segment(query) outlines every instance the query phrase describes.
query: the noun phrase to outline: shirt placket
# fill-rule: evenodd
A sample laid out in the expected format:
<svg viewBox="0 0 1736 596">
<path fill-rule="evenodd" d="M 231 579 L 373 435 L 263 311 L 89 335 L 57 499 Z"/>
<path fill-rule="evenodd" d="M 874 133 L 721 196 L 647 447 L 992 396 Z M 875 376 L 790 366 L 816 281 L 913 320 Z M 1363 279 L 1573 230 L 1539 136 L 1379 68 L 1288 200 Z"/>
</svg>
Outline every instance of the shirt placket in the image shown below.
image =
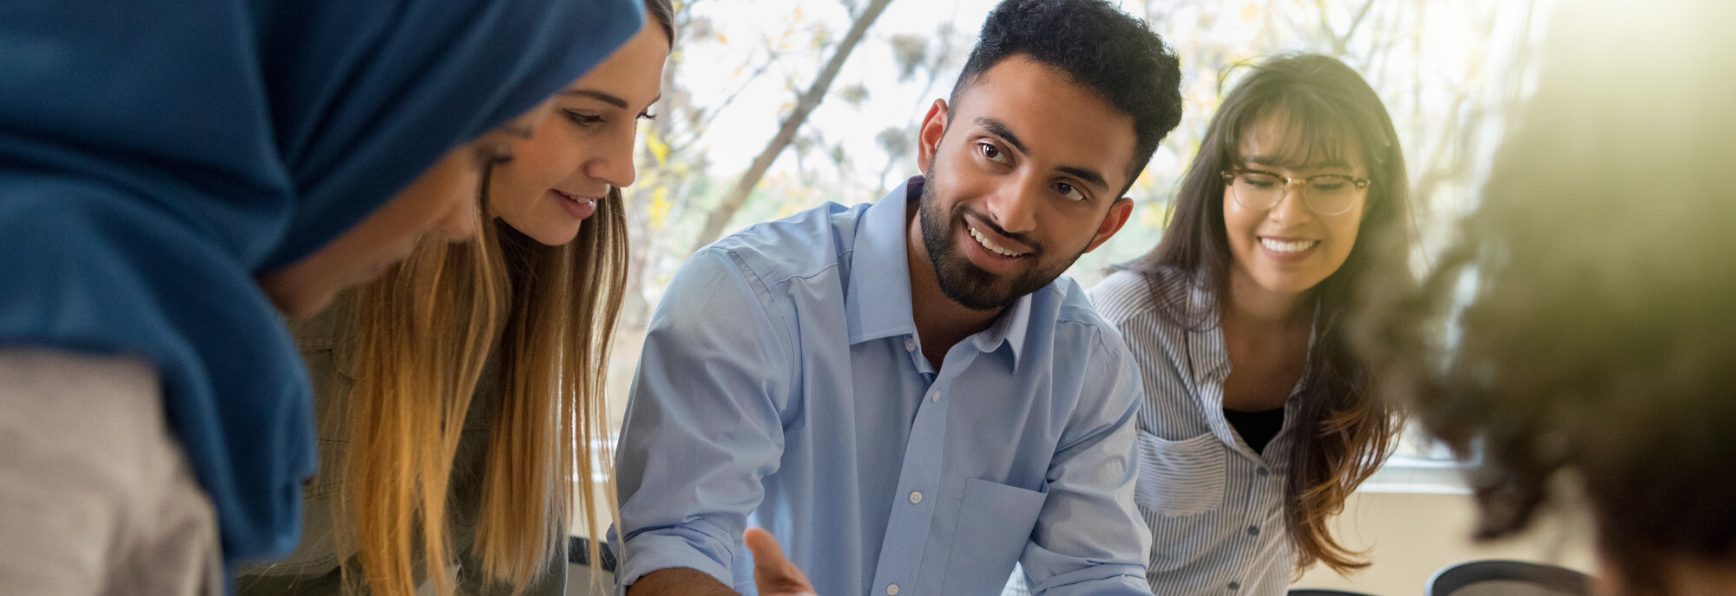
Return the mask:
<svg viewBox="0 0 1736 596">
<path fill-rule="evenodd" d="M 1233 462 L 1230 472 L 1233 476 L 1241 475 L 1247 492 L 1241 500 L 1243 505 L 1241 520 L 1242 526 L 1236 529 L 1236 540 L 1245 541 L 1239 550 L 1245 554 L 1239 564 L 1233 566 L 1230 580 L 1226 586 L 1228 593 L 1232 595 L 1243 593 L 1250 580 L 1250 576 L 1255 566 L 1255 558 L 1260 551 L 1261 534 L 1268 530 L 1264 527 L 1265 497 L 1264 484 L 1268 476 L 1260 476 L 1257 471 L 1252 479 L 1242 474 L 1243 469 L 1266 470 L 1264 462 L 1259 457 Z"/>
<path fill-rule="evenodd" d="M 1245 463 L 1253 469 L 1254 473 L 1248 484 L 1247 507 L 1239 539 L 1248 541 L 1246 547 L 1251 556 L 1246 557 L 1240 566 L 1235 567 L 1231 580 L 1226 586 L 1229 595 L 1248 593 L 1248 586 L 1260 583 L 1261 578 L 1253 575 L 1260 567 L 1256 558 L 1260 553 L 1266 553 L 1265 544 L 1273 539 L 1265 534 L 1271 531 L 1282 531 L 1268 526 L 1270 521 L 1265 513 L 1282 499 L 1282 482 L 1270 463 L 1274 461 L 1283 462 L 1288 458 L 1288 445 L 1283 442 L 1284 434 L 1294 417 L 1295 408 L 1287 404 L 1285 427 L 1267 446 L 1266 454 L 1250 458 Z"/>
<path fill-rule="evenodd" d="M 947 394 L 959 372 L 969 367 L 973 356 L 963 355 L 957 363 L 943 363 L 942 370 L 926 388 L 920 399 L 905 448 L 898 484 L 870 591 L 872 595 L 925 594 L 916 583 L 932 523 L 942 478 L 948 404 Z M 905 349 L 913 355 L 912 365 L 926 375 L 933 372 L 922 355 L 915 338 L 905 338 Z"/>
</svg>

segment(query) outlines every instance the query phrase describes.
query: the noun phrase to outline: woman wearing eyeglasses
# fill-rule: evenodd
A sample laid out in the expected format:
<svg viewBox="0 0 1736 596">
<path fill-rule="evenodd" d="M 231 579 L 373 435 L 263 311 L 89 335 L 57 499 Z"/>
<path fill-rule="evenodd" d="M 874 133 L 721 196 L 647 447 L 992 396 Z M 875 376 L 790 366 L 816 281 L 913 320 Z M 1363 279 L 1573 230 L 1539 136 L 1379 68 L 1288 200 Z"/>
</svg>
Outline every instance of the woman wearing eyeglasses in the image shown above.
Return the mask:
<svg viewBox="0 0 1736 596">
<path fill-rule="evenodd" d="M 1121 267 L 1091 292 L 1098 310 L 1119 328 L 1140 365 L 1147 399 L 1140 414 L 1138 505 L 1153 535 L 1147 579 L 1158 596 L 1193 594 L 1275 595 L 1284 593 L 1294 572 L 1320 562 L 1340 572 L 1367 566 L 1332 536 L 1327 522 L 1388 454 L 1400 425 L 1393 411 L 1368 395 L 1366 365 L 1347 350 L 1344 322 L 1361 281 L 1373 268 L 1406 267 L 1407 177 L 1398 139 L 1381 100 L 1358 74 L 1337 60 L 1313 54 L 1273 58 L 1253 70 L 1224 100 L 1181 187 L 1168 227 L 1159 245 L 1144 258 Z"/>
</svg>

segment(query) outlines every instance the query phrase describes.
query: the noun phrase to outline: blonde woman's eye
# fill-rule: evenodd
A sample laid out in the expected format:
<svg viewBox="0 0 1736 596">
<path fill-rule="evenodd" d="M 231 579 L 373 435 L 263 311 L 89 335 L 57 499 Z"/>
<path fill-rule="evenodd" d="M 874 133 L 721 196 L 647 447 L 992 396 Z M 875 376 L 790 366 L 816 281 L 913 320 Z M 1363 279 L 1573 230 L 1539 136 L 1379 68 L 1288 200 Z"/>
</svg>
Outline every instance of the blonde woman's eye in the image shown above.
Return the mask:
<svg viewBox="0 0 1736 596">
<path fill-rule="evenodd" d="M 997 147 L 989 143 L 979 143 L 979 150 L 986 159 L 998 163 L 1006 163 L 1007 159 Z"/>
<path fill-rule="evenodd" d="M 604 117 L 589 115 L 569 110 L 563 110 L 563 114 L 568 120 L 581 127 L 587 128 L 604 123 Z"/>
</svg>

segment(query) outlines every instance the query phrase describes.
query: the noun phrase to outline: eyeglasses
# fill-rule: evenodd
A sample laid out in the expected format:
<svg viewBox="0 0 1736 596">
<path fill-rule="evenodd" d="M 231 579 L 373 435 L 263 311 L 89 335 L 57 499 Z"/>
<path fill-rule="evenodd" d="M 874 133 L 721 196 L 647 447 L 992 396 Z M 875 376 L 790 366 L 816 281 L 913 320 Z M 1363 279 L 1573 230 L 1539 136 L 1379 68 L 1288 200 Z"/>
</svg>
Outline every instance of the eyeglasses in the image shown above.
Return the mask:
<svg viewBox="0 0 1736 596">
<path fill-rule="evenodd" d="M 1306 205 L 1320 215 L 1339 215 L 1352 209 L 1358 196 L 1365 192 L 1371 179 L 1334 174 L 1320 174 L 1299 179 L 1286 177 L 1267 171 L 1247 169 L 1221 172 L 1237 204 L 1252 210 L 1268 210 L 1278 206 L 1291 185 L 1301 185 L 1299 191 Z"/>
</svg>

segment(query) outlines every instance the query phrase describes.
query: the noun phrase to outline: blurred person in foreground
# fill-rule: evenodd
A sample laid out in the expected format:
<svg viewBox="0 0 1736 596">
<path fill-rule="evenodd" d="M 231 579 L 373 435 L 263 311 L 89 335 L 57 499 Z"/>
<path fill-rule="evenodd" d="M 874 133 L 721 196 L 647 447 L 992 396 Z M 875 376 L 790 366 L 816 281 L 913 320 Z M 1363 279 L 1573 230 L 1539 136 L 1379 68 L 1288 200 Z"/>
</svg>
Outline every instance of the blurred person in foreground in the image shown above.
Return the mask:
<svg viewBox="0 0 1736 596">
<path fill-rule="evenodd" d="M 1407 279 L 1392 278 L 1372 296 L 1375 315 L 1362 323 L 1381 391 L 1408 399 L 1426 429 L 1479 464 L 1469 478 L 1481 514 L 1475 535 L 1489 540 L 1522 531 L 1543 507 L 1584 501 L 1595 524 L 1604 594 L 1736 594 L 1736 297 L 1736 148 L 1736 37 L 1728 33 L 1736 8 L 1729 2 L 1621 2 L 1602 0 L 1566 3 L 1552 22 L 1535 92 L 1520 112 L 1497 154 L 1477 209 L 1459 225 L 1460 236 L 1417 290 Z"/>
<path fill-rule="evenodd" d="M 1149 594 L 1144 575 L 1148 536 L 1133 504 L 1136 412 L 1140 398 L 1135 364 L 1112 327 L 1094 312 L 1078 285 L 1060 273 L 1122 228 L 1133 206 L 1124 194 L 1180 116 L 1179 62 L 1144 24 L 1101 0 L 1010 0 L 993 9 L 949 99 L 935 101 L 918 131 L 920 175 L 874 204 L 825 206 L 745 230 L 698 251 L 677 274 L 651 322 L 618 450 L 622 560 L 616 581 L 631 595 L 753 593 L 755 581 L 744 545 L 750 525 L 757 554 L 775 538 L 820 594 L 997 595 L 1018 561 L 1038 594 Z"/>
</svg>

